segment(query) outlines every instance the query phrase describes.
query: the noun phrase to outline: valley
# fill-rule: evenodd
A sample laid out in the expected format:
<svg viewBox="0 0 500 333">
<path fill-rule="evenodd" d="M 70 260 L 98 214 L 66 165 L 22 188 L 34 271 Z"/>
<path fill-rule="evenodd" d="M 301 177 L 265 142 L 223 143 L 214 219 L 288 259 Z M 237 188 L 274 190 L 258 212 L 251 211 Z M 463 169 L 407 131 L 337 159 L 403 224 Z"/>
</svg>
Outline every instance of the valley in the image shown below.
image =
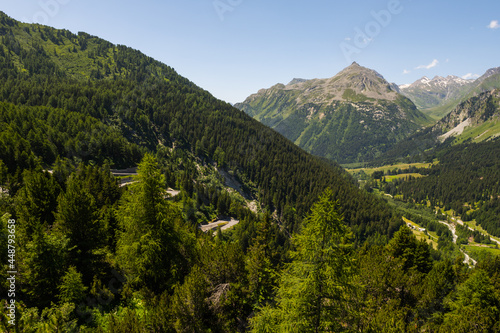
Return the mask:
<svg viewBox="0 0 500 333">
<path fill-rule="evenodd" d="M 130 47 L 89 34 L 18 21 L 0 11 L 0 239 L 0 278 L 1 302 L 14 305 L 0 309 L 0 332 L 139 332 L 500 332 L 500 101 L 499 68 L 492 68 L 474 81 L 455 76 L 424 78 L 404 87 L 389 82 L 379 72 L 353 62 L 329 79 L 296 79 L 259 90 L 234 106 L 220 99 L 164 63 Z M 170 17 L 164 21 L 175 26 L 166 36 L 176 36 L 175 42 L 160 42 L 153 35 L 139 35 L 141 40 L 169 46 L 167 54 L 176 60 L 204 55 L 203 66 L 194 67 L 196 73 L 223 63 L 243 87 L 249 81 L 217 52 L 210 52 L 210 24 L 203 26 L 203 32 L 177 28 L 183 23 Z M 227 32 L 258 4 L 222 7 L 217 12 Z M 412 70 L 430 70 L 442 63 L 435 59 L 428 65 L 419 65 Z M 225 70 L 218 74 L 197 82 L 216 82 Z M 261 27 L 253 33 L 267 39 L 269 32 Z M 247 55 L 255 62 L 265 46 Z M 278 35 L 273 47 L 287 39 Z M 198 47 L 187 57 L 190 43 Z M 384 18 L 385 9 L 371 17 Z M 389 61 L 384 72 L 398 63 Z M 491 22 L 491 34 L 499 24 Z"/>
<path fill-rule="evenodd" d="M 426 171 L 440 164 L 437 160 L 432 163 L 399 164 L 368 168 L 346 169 L 358 182 L 360 187 L 368 190 L 382 197 L 400 210 L 404 220 L 418 239 L 423 239 L 437 249 L 439 237 L 435 232 L 426 229 L 430 220 L 431 221 L 443 224 L 451 231 L 453 243 L 460 245 L 460 250 L 465 256 L 464 262 L 470 262 L 475 265 L 479 259 L 491 254 L 495 255 L 500 254 L 498 247 L 500 243 L 500 238 L 490 234 L 473 219 L 463 222 L 455 210 L 442 206 L 431 206 L 431 201 L 425 200 L 421 203 L 414 202 L 410 196 L 404 200 L 404 196 L 393 191 L 391 186 L 384 186 L 395 182 L 400 183 L 413 181 L 418 182 L 418 178 L 427 177 Z M 416 223 L 408 218 L 415 215 L 421 217 L 425 216 L 426 222 Z M 470 236 L 466 240 L 463 232 L 478 235 L 479 238 Z M 457 234 L 457 225 L 466 229 Z M 486 243 L 478 242 L 477 239 L 483 239 Z M 416 171 L 411 174 L 407 171 Z M 460 235 L 460 239 L 457 244 Z"/>
</svg>

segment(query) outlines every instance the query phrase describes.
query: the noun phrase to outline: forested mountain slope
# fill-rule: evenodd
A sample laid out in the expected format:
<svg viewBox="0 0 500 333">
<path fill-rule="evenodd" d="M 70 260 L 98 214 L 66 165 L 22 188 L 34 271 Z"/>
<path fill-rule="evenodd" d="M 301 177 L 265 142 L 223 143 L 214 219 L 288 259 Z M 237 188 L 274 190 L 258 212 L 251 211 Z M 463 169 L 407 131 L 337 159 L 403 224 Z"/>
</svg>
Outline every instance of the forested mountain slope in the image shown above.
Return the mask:
<svg viewBox="0 0 500 333">
<path fill-rule="evenodd" d="M 463 141 L 469 139 L 473 141 L 483 141 L 500 136 L 500 90 L 496 89 L 484 92 L 467 100 L 459 105 L 433 127 L 433 132 L 444 133 L 439 138 L 443 140 L 451 136 L 457 137 L 457 141 Z"/>
<path fill-rule="evenodd" d="M 499 221 L 500 213 L 500 139 L 495 139 L 487 142 L 462 144 L 444 149 L 436 155 L 440 162 L 429 169 L 419 170 L 425 177 L 403 182 L 395 181 L 387 184 L 386 191 L 392 195 L 402 195 L 403 200 L 428 205 L 434 207 L 438 206 L 448 210 L 452 209 L 465 221 L 474 220 L 492 235 L 500 237 L 500 225 Z"/>
<path fill-rule="evenodd" d="M 34 156 L 40 157 L 44 165 L 50 167 L 57 157 L 66 157 L 78 162 L 101 162 L 107 160 L 114 167 L 135 166 L 145 151 L 155 151 L 158 146 L 175 147 L 191 151 L 197 156 L 206 157 L 233 171 L 242 182 L 255 188 L 255 197 L 266 207 L 276 212 L 285 221 L 285 214 L 301 216 L 325 187 L 332 186 L 345 208 L 346 219 L 354 224 L 367 223 L 385 233 L 390 213 L 377 201 L 359 192 L 343 172 L 305 153 L 280 135 L 253 120 L 242 112 L 215 98 L 178 74 L 171 68 L 128 47 L 116 45 L 84 33 L 74 34 L 44 26 L 19 23 L 2 14 L 0 59 L 2 67 L 0 94 L 5 111 L 2 115 L 2 132 L 4 149 L 1 157 L 10 174 L 14 174 Z"/>
<path fill-rule="evenodd" d="M 500 90 L 493 89 L 472 97 L 461 103 L 454 109 L 440 120 L 434 125 L 417 132 L 405 140 L 399 143 L 381 157 L 381 160 L 391 161 L 407 157 L 414 157 L 422 159 L 424 154 L 431 159 L 435 148 L 442 146 L 459 144 L 465 142 L 479 142 L 491 140 L 500 136 Z"/>
</svg>

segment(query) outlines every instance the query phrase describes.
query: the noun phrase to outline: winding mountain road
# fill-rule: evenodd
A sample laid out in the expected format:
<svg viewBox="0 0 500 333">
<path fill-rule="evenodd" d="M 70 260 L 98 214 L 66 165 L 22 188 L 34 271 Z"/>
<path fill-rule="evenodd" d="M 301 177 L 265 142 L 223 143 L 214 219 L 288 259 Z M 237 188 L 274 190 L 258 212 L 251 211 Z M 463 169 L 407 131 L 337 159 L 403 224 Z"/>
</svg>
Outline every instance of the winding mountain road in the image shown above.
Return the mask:
<svg viewBox="0 0 500 333">
<path fill-rule="evenodd" d="M 214 222 L 204 225 L 200 225 L 200 229 L 204 232 L 206 232 L 210 230 L 215 229 L 220 225 L 222 224 L 221 229 L 221 230 L 225 230 L 230 228 L 239 223 L 239 221 L 231 217 L 231 218 L 220 219 Z"/>
<path fill-rule="evenodd" d="M 439 223 L 446 225 L 452 233 L 453 237 L 453 241 L 456 245 L 457 238 L 458 240 L 458 236 L 456 233 L 456 229 L 454 225 L 452 224 L 450 224 L 445 221 L 439 221 Z M 477 261 L 471 258 L 466 252 L 461 249 L 460 250 L 463 255 L 464 255 L 465 259 L 464 258 L 464 263 L 469 264 L 471 261 L 474 266 L 477 264 Z M 463 221 L 458 220 L 461 222 L 456 221 L 458 222 L 458 223 L 463 225 Z M 473 229 L 469 227 L 470 230 L 474 230 Z"/>
</svg>

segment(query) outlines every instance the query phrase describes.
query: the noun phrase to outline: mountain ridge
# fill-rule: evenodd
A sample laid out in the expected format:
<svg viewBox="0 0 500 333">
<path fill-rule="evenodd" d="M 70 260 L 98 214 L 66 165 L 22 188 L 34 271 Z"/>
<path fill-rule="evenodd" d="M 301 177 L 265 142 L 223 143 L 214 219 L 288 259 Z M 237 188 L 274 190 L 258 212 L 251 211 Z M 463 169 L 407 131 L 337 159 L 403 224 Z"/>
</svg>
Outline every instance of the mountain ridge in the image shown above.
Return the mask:
<svg viewBox="0 0 500 333">
<path fill-rule="evenodd" d="M 266 125 L 271 127 L 300 146 L 313 154 L 342 162 L 353 162 L 373 158 L 393 144 L 407 136 L 413 131 L 430 122 L 428 118 L 417 110 L 415 106 L 409 99 L 398 93 L 396 86 L 388 82 L 377 72 L 354 62 L 331 78 L 323 79 L 300 80 L 294 79 L 287 85 L 277 84 L 267 89 L 262 89 L 248 97 L 244 102 L 235 104 L 235 106 Z"/>
<path fill-rule="evenodd" d="M 482 76 L 476 79 L 467 80 L 454 75 L 448 75 L 447 77 L 435 76 L 432 80 L 425 76 L 410 84 L 400 85 L 401 93 L 413 101 L 421 111 L 437 120 L 441 118 L 450 112 L 457 106 L 469 98 L 475 96 L 491 89 L 500 88 L 500 67 L 488 69 Z"/>
<path fill-rule="evenodd" d="M 483 127 L 487 123 L 497 123 L 500 119 L 500 89 L 495 89 L 473 97 L 460 104 L 452 111 L 439 121 L 433 128 L 434 131 L 439 130 L 443 133 L 439 138 L 444 140 L 452 136 L 458 137 L 462 141 L 469 139 L 473 141 L 482 141 L 491 139 L 500 135 L 491 129 L 486 129 L 478 135 L 474 136 L 471 132 Z"/>
<path fill-rule="evenodd" d="M 419 161 L 426 158 L 424 156 L 432 156 L 433 152 L 451 145 L 458 145 L 464 143 L 472 142 L 476 143 L 493 140 L 500 137 L 500 89 L 493 89 L 471 97 L 458 105 L 449 113 L 439 120 L 433 125 L 418 131 L 406 139 L 400 142 L 391 149 L 385 153 L 377 163 L 387 163 L 387 161 L 392 161 L 399 160 L 404 157 L 410 157 L 410 161 L 414 157 Z"/>
<path fill-rule="evenodd" d="M 74 34 L 68 31 L 39 25 L 17 22 L 0 11 L 0 30 L 3 34 L 0 46 L 0 95 L 4 104 L 12 105 L 12 110 L 5 119 L 1 117 L 0 134 L 7 148 L 0 151 L 0 157 L 9 167 L 8 172 L 21 177 L 23 168 L 27 168 L 31 160 L 38 159 L 48 169 L 57 157 L 69 159 L 69 163 L 100 163 L 105 160 L 110 164 L 118 162 L 109 151 L 118 155 L 126 152 L 126 141 L 134 146 L 128 159 L 117 165 L 121 167 L 135 166 L 140 155 L 148 151 L 171 155 L 195 154 L 202 163 L 213 163 L 232 172 L 244 185 L 254 189 L 256 198 L 265 208 L 275 213 L 290 230 L 297 227 L 295 213 L 290 213 L 291 207 L 302 216 L 326 187 L 331 186 L 339 200 L 343 202 L 347 223 L 362 222 L 352 212 L 362 208 L 347 208 L 353 205 L 347 197 L 359 197 L 359 202 L 366 202 L 367 206 L 379 205 L 359 191 L 340 168 L 308 154 L 288 140 L 227 103 L 217 99 L 203 89 L 176 73 L 174 69 L 131 48 L 115 44 L 85 33 Z M 182 179 L 169 179 L 174 184 L 181 184 L 188 189 L 193 187 L 188 170 L 183 170 Z M 64 113 L 81 115 L 67 130 L 64 126 Z M 43 132 L 36 128 L 37 123 L 48 119 L 53 128 Z M 365 216 L 383 229 L 386 222 Z M 96 122 L 99 127 L 88 126 L 80 130 L 78 126 Z M 101 131 L 112 131 L 118 138 Z M 64 141 L 57 140 L 61 135 L 62 131 Z M 13 185 L 22 181 L 16 178 Z"/>
</svg>

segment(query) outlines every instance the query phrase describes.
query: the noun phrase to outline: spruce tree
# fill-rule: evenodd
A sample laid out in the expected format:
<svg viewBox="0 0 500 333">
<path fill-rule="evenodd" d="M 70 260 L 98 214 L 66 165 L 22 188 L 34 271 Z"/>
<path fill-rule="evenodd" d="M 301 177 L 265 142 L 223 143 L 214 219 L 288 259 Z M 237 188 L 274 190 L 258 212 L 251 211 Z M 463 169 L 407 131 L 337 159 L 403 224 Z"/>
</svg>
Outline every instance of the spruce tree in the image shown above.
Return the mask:
<svg viewBox="0 0 500 333">
<path fill-rule="evenodd" d="M 338 211 L 338 203 L 332 199 L 332 191 L 327 189 L 320 197 L 303 223 L 301 232 L 293 237 L 292 242 L 295 249 L 291 254 L 292 261 L 285 269 L 281 277 L 277 294 L 277 306 L 273 308 L 266 306 L 261 311 L 251 322 L 253 332 L 336 332 L 344 330 L 343 319 L 346 315 L 347 303 L 347 294 L 352 285 L 351 279 L 353 275 L 350 253 L 351 247 L 351 233 L 349 228 L 344 224 L 342 215 Z"/>
</svg>

